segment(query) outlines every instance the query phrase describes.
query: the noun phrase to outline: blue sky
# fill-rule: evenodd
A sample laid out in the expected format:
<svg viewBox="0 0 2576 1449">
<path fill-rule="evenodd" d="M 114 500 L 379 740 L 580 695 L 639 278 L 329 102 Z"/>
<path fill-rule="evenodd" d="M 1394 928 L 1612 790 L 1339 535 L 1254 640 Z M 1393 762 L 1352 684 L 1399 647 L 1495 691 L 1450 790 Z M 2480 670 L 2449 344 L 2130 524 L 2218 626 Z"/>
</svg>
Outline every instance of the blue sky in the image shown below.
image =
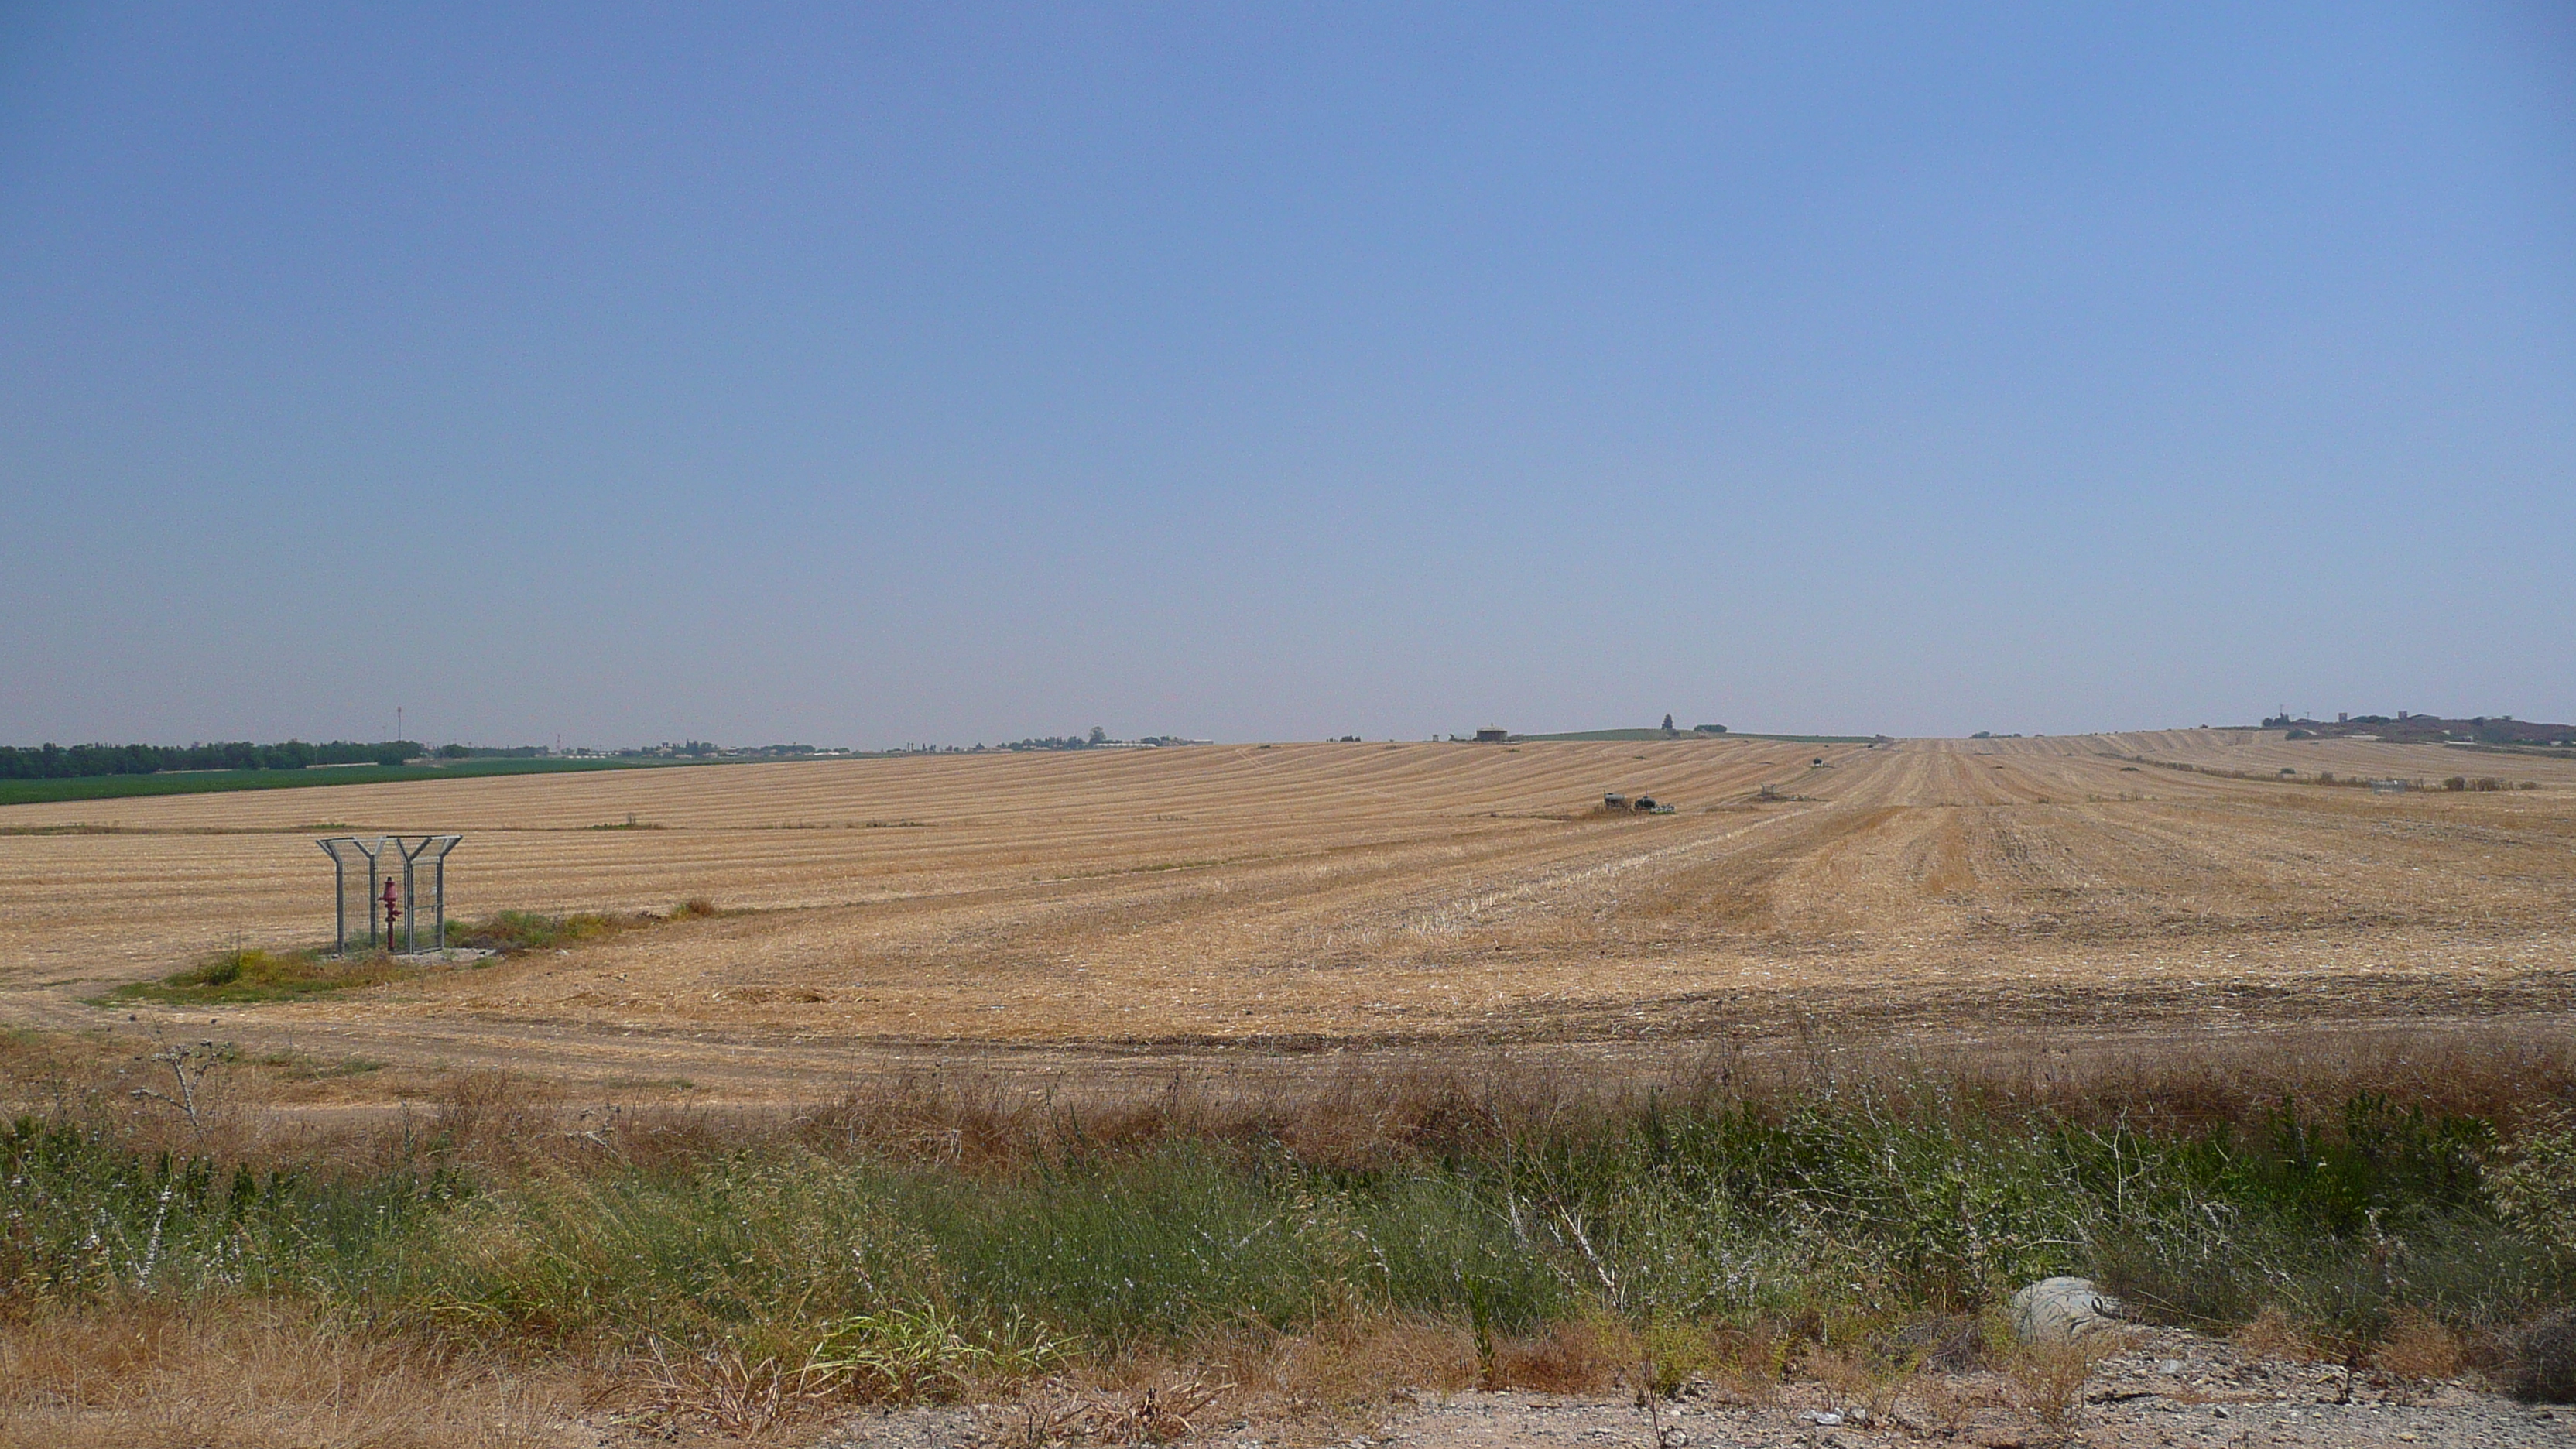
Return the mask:
<svg viewBox="0 0 2576 1449">
<path fill-rule="evenodd" d="M 2576 24 L 2565 7 L 583 7 L 8 6 L 0 28 L 0 741 L 378 736 L 397 707 L 432 741 L 967 743 L 1089 727 L 1247 739 L 1682 723 L 1920 734 L 2240 723 L 2279 707 L 2576 716 Z"/>
</svg>

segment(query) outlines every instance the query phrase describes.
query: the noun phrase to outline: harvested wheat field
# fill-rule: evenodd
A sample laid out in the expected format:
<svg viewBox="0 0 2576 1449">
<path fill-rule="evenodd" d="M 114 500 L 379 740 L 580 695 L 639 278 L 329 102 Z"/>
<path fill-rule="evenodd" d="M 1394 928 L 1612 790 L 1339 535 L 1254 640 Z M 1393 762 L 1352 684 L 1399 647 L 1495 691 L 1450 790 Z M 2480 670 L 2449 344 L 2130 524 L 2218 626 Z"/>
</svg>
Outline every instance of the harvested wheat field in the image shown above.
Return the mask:
<svg viewBox="0 0 2576 1449">
<path fill-rule="evenodd" d="M 167 1008 L 85 1005 L 118 984 L 163 976 L 232 943 L 297 947 L 329 934 L 328 865 L 308 837 L 340 831 L 465 831 L 451 868 L 451 913 L 659 909 L 709 898 L 722 914 L 303 1001 L 214 1011 L 235 1040 L 293 1039 L 403 1063 L 507 1064 L 572 1080 L 674 1078 L 768 1095 L 837 1075 L 937 1061 L 1158 1070 L 1175 1059 L 1299 1069 L 1319 1051 L 1517 1049 L 1634 1058 L 1820 1030 L 1949 1039 L 2012 1031 L 2204 1033 L 2273 1024 L 2513 1017 L 2566 1010 L 2576 992 L 2576 761 L 2232 730 L 1819 747 L 1741 737 L 1630 743 L 1320 744 L 906 758 L 503 778 L 14 807 L 0 813 L 0 1013 L 21 1024 L 149 1028 L 179 1019 Z M 1673 815 L 1606 814 L 1606 791 L 1653 794 Z M 2444 791 L 2449 775 L 2496 777 L 2507 789 Z M 2419 780 L 2402 794 L 2316 778 Z"/>
</svg>

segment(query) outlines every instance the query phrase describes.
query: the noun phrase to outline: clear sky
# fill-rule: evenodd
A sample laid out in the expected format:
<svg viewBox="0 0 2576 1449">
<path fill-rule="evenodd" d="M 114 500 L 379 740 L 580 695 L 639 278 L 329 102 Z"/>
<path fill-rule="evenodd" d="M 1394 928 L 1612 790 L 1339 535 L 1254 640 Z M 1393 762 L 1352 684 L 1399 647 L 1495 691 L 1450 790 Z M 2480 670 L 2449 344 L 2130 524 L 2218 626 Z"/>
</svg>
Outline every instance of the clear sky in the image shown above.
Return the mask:
<svg viewBox="0 0 2576 1449">
<path fill-rule="evenodd" d="M 968 743 L 1089 728 L 1241 739 L 1654 724 L 1922 734 L 2245 723 L 2276 708 L 2576 716 L 2576 20 L 2561 6 L 1240 6 L 36 5 L 0 4 L 0 741 L 381 736 L 396 709 L 429 741 Z"/>
</svg>

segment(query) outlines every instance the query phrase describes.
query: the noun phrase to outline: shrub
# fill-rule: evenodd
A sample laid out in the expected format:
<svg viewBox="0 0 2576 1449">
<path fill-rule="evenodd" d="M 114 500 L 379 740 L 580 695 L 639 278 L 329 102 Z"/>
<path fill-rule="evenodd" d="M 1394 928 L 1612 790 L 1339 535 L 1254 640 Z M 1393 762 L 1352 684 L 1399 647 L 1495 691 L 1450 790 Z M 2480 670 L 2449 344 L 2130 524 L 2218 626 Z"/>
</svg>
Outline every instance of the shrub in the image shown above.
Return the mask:
<svg viewBox="0 0 2576 1449">
<path fill-rule="evenodd" d="M 452 947 L 478 948 L 504 952 L 550 949 L 606 935 L 640 924 L 635 919 L 598 913 L 575 913 L 557 915 L 511 910 L 475 922 L 450 922 L 447 939 Z"/>
<path fill-rule="evenodd" d="M 634 1171 L 593 1179 L 541 1179 L 482 1198 L 446 1220 L 401 1267 L 401 1296 L 453 1327 L 502 1338 L 638 1346 L 656 1340 L 800 1365 L 838 1331 L 829 1325 L 935 1297 L 940 1279 L 924 1239 L 895 1221 L 872 1174 L 801 1154 L 726 1162 L 701 1176 L 658 1181 Z"/>
<path fill-rule="evenodd" d="M 2561 1112 L 2530 1125 L 2512 1145 L 2487 1155 L 2481 1166 L 2485 1188 L 2500 1218 L 2547 1252 L 2576 1256 L 2576 1120 Z"/>
<path fill-rule="evenodd" d="M 2564 1403 L 2576 1402 L 2576 1310 L 2559 1309 L 2526 1324 L 2506 1337 L 2498 1378 L 2509 1394 L 2526 1402 Z"/>
<path fill-rule="evenodd" d="M 392 1246 L 420 1230 L 441 1206 L 463 1196 L 464 1184 L 452 1174 L 402 1165 L 342 1178 L 236 1164 L 227 1172 L 213 1157 L 136 1152 L 104 1129 L 21 1117 L 0 1140 L 0 1300 L 23 1308 L 113 1294 L 179 1293 L 269 1288 L 293 1293 L 353 1289 L 367 1282 Z"/>
</svg>

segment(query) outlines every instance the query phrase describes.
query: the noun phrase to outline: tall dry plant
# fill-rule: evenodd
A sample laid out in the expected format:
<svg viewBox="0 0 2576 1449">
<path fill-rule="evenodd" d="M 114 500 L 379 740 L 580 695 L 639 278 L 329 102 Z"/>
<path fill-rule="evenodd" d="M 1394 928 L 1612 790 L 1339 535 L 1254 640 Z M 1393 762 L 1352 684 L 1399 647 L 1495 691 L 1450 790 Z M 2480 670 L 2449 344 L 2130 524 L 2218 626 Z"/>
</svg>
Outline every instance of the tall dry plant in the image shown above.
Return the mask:
<svg viewBox="0 0 2576 1449">
<path fill-rule="evenodd" d="M 2001 1355 L 1999 1365 L 2012 1408 L 2035 1426 L 2053 1435 L 2063 1435 L 2072 1429 L 2083 1402 L 2083 1390 L 2104 1360 L 2119 1352 L 2124 1344 L 2116 1332 L 2082 1336 L 2070 1342 L 2018 1344 Z"/>
</svg>

